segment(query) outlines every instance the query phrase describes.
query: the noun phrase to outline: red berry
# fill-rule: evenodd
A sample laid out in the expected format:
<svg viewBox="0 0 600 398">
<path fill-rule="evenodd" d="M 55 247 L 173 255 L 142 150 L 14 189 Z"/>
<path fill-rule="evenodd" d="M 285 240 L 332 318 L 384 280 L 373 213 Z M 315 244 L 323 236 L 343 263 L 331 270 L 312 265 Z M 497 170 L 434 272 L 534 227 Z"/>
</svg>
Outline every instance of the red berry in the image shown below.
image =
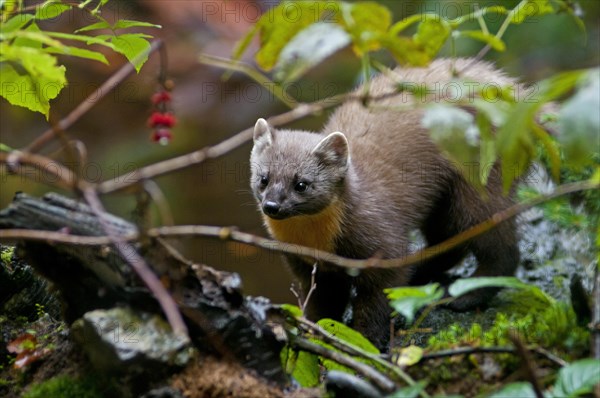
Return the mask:
<svg viewBox="0 0 600 398">
<path fill-rule="evenodd" d="M 151 138 L 153 142 L 157 142 L 163 145 L 167 145 L 172 139 L 172 134 L 170 130 L 165 128 L 161 128 L 154 130 L 154 131 L 151 137 Z"/>
<path fill-rule="evenodd" d="M 167 91 L 161 91 L 153 94 L 151 99 L 153 104 L 157 105 L 158 104 L 165 102 L 170 102 L 171 100 L 171 94 Z"/>
<path fill-rule="evenodd" d="M 160 126 L 169 127 L 173 127 L 176 123 L 176 119 L 171 113 L 167 113 L 153 112 L 148 121 L 149 127 L 153 128 Z"/>
</svg>

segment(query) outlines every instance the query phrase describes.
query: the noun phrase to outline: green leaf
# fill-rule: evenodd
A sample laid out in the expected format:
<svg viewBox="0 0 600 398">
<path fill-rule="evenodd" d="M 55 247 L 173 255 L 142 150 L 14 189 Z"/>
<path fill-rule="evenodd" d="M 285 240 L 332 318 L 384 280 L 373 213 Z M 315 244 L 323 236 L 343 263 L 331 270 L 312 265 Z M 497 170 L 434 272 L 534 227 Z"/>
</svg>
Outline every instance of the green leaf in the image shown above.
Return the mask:
<svg viewBox="0 0 600 398">
<path fill-rule="evenodd" d="M 56 65 L 56 58 L 43 52 L 38 49 L 27 47 L 3 45 L 2 49 L 6 62 L 0 63 L 0 95 L 13 105 L 25 107 L 33 111 L 43 113 L 48 119 L 49 113 L 49 101 L 57 96 L 66 84 L 65 67 Z M 18 66 L 21 70 L 17 71 L 14 66 Z"/>
<path fill-rule="evenodd" d="M 109 35 L 102 38 L 100 34 L 96 37 L 77 34 L 70 34 L 59 32 L 45 32 L 48 36 L 55 37 L 60 39 L 71 40 L 77 41 L 84 42 L 89 45 L 92 44 L 96 44 L 104 46 L 116 51 L 115 46 L 110 42 L 106 40 L 111 39 L 115 36 L 111 36 Z"/>
<path fill-rule="evenodd" d="M 317 324 L 323 328 L 323 329 L 337 338 L 364 351 L 375 354 L 379 354 L 379 350 L 366 338 L 360 333 L 344 324 L 334 320 L 325 318 L 318 321 Z"/>
<path fill-rule="evenodd" d="M 448 289 L 448 293 L 453 297 L 457 297 L 473 290 L 485 287 L 499 287 L 512 288 L 531 289 L 535 289 L 535 286 L 525 283 L 514 277 L 477 277 L 473 278 L 459 279 L 451 284 Z"/>
<path fill-rule="evenodd" d="M 422 381 L 420 381 L 411 386 L 401 388 L 396 391 L 390 395 L 386 396 L 386 398 L 414 398 L 418 397 L 425 388 L 427 384 Z"/>
<path fill-rule="evenodd" d="M 303 316 L 302 310 L 297 306 L 289 304 L 282 304 L 280 308 L 290 316 L 294 318 L 299 318 Z"/>
<path fill-rule="evenodd" d="M 115 47 L 115 51 L 116 51 L 124 55 L 134 66 L 138 73 L 143 65 L 147 60 L 150 47 L 150 42 L 144 38 L 139 34 L 123 34 L 113 38 L 111 42 Z"/>
<path fill-rule="evenodd" d="M 515 8 L 512 16 L 511 23 L 516 24 L 520 24 L 526 19 L 533 16 L 538 16 L 551 13 L 554 13 L 554 9 L 551 5 L 549 0 L 530 0 L 524 3 L 521 3 Z"/>
<path fill-rule="evenodd" d="M 535 112 L 540 106 L 536 103 L 519 102 L 510 113 L 506 123 L 501 127 L 496 136 L 496 146 L 501 162 L 503 185 L 504 191 L 508 192 L 513 181 L 522 175 L 528 168 L 535 155 L 535 150 L 530 132 L 528 128 L 530 121 L 534 119 Z"/>
<path fill-rule="evenodd" d="M 476 118 L 477 126 L 479 130 L 481 139 L 480 142 L 480 150 L 479 173 L 481 186 L 485 186 L 487 182 L 490 173 L 496 160 L 496 150 L 494 138 L 492 131 L 492 125 L 486 114 L 478 111 Z"/>
<path fill-rule="evenodd" d="M 0 151 L 10 152 L 14 150 L 14 149 L 7 145 L 1 142 L 0 143 Z"/>
<path fill-rule="evenodd" d="M 405 317 L 410 324 L 411 324 L 417 311 L 426 306 L 437 301 L 442 297 L 444 293 L 437 283 L 418 287 L 407 287 L 386 289 L 384 290 L 390 300 L 391 307 L 397 312 Z"/>
<path fill-rule="evenodd" d="M 494 35 L 480 31 L 475 31 L 472 30 L 468 31 L 460 31 L 459 34 L 461 36 L 468 37 L 476 40 L 481 41 L 491 46 L 494 50 L 502 52 L 505 51 L 506 47 L 505 43 Z"/>
<path fill-rule="evenodd" d="M 0 25 L 0 33 L 4 35 L 4 34 L 16 31 L 23 28 L 26 24 L 33 20 L 33 14 L 17 14 L 5 22 Z"/>
<path fill-rule="evenodd" d="M 132 20 L 119 20 L 114 24 L 112 28 L 113 30 L 130 28 L 133 27 L 145 27 L 162 28 L 162 26 L 160 25 L 147 22 L 138 21 Z"/>
<path fill-rule="evenodd" d="M 424 49 L 426 54 L 432 59 L 439 51 L 446 41 L 450 34 L 451 30 L 449 24 L 444 20 L 440 18 L 437 19 L 430 18 L 426 19 L 418 25 L 417 32 L 413 35 L 413 39 L 416 44 Z"/>
<path fill-rule="evenodd" d="M 24 29 L 14 32 L 13 36 L 10 34 L 5 35 L 8 37 L 14 37 L 13 46 L 19 46 L 37 48 L 43 48 L 43 42 L 26 36 L 33 33 L 34 34 L 44 35 L 35 21 L 28 26 Z M 60 45 L 60 42 L 55 42 L 59 45 Z M 46 38 L 50 39 L 47 35 Z"/>
<path fill-rule="evenodd" d="M 600 94 L 600 69 L 592 69 L 581 80 L 577 93 L 562 105 L 560 112 L 558 127 L 559 133 L 557 138 L 563 149 L 565 157 L 565 163 L 573 168 L 578 169 L 593 163 L 593 155 L 599 151 L 598 144 L 598 138 L 600 134 Z"/>
<path fill-rule="evenodd" d="M 47 47 L 43 49 L 45 52 L 72 56 L 87 59 L 98 61 L 108 65 L 108 62 L 106 58 L 103 54 L 99 52 L 81 48 L 63 45 L 59 48 L 55 47 Z"/>
<path fill-rule="evenodd" d="M 389 33 L 395 36 L 397 35 L 411 25 L 417 22 L 422 21 L 427 18 L 439 18 L 439 15 L 435 14 L 416 14 L 407 17 L 395 23 L 390 29 Z"/>
<path fill-rule="evenodd" d="M 351 3 L 340 2 L 340 11 L 337 16 L 337 20 L 352 37 L 353 47 L 356 54 L 362 57 L 366 52 L 375 51 L 382 47 L 381 39 L 385 37 L 391 25 L 392 17 L 389 9 L 375 2 L 367 1 L 363 2 Z"/>
<path fill-rule="evenodd" d="M 284 347 L 281 353 L 282 361 L 286 370 L 286 373 L 290 374 L 302 387 L 313 387 L 319 384 L 319 364 L 317 355 L 303 351 L 295 351 L 286 347 Z"/>
<path fill-rule="evenodd" d="M 591 394 L 595 385 L 600 383 L 600 360 L 588 358 L 576 361 L 561 369 L 560 370 L 551 395 L 557 398 L 562 397 L 575 397 L 582 396 L 586 394 Z"/>
<path fill-rule="evenodd" d="M 381 45 L 389 51 L 400 65 L 425 66 L 430 61 L 430 57 L 410 38 L 394 36 L 389 34 L 381 38 Z"/>
<path fill-rule="evenodd" d="M 59 16 L 66 11 L 71 9 L 71 6 L 63 3 L 58 0 L 48 0 L 40 6 L 36 7 L 35 19 L 42 20 L 51 19 Z"/>
<path fill-rule="evenodd" d="M 106 21 L 100 21 L 81 28 L 75 31 L 75 33 L 83 32 L 87 31 L 103 29 L 111 29 L 111 25 Z"/>
<path fill-rule="evenodd" d="M 258 22 L 261 46 L 255 57 L 257 63 L 264 70 L 268 71 L 272 69 L 277 62 L 279 55 L 282 50 L 296 34 L 311 24 L 319 21 L 324 8 L 322 3 L 318 1 L 303 1 L 299 2 L 291 1 L 284 1 L 279 5 L 263 15 Z"/>
<path fill-rule="evenodd" d="M 395 362 L 397 366 L 404 367 L 411 366 L 417 363 L 422 359 L 423 353 L 423 348 L 414 345 L 410 345 L 401 349 L 398 357 Z"/>
<path fill-rule="evenodd" d="M 301 31 L 284 47 L 279 56 L 275 69 L 275 80 L 288 82 L 296 80 L 304 74 L 311 68 L 316 65 L 335 52 L 351 43 L 351 37 L 340 26 L 330 23 L 318 22 Z"/>
<path fill-rule="evenodd" d="M 247 49 L 251 43 L 253 39 L 260 30 L 260 24 L 256 23 L 241 40 L 238 41 L 232 53 L 232 60 L 239 60 L 243 54 Z"/>
<path fill-rule="evenodd" d="M 535 398 L 537 397 L 530 383 L 522 382 L 517 382 L 508 384 L 499 391 L 487 397 L 489 398 Z"/>
</svg>

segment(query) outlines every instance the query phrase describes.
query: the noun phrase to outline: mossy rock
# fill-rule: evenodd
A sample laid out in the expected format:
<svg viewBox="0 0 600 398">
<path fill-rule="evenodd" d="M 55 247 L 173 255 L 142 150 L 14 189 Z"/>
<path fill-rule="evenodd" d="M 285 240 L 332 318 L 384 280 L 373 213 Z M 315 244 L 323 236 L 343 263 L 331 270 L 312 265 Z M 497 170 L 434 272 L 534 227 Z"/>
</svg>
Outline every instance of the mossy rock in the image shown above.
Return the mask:
<svg viewBox="0 0 600 398">
<path fill-rule="evenodd" d="M 104 396 L 98 389 L 94 383 L 86 379 L 78 379 L 68 376 L 57 376 L 41 383 L 31 386 L 29 390 L 23 394 L 22 398 L 46 398 L 50 397 L 55 398 L 105 398 Z"/>
</svg>

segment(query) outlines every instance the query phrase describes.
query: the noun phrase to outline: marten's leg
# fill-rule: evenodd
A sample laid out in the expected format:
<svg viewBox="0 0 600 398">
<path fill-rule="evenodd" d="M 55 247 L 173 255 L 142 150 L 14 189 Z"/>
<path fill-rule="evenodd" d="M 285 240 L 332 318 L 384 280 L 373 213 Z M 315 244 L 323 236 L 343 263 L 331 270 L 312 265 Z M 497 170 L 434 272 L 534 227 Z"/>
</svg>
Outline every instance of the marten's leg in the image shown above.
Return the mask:
<svg viewBox="0 0 600 398">
<path fill-rule="evenodd" d="M 490 173 L 487 198 L 459 175 L 449 184 L 446 192 L 439 200 L 424 226 L 423 231 L 430 246 L 439 243 L 489 218 L 495 213 L 509 207 L 512 203 L 509 197 L 503 195 L 500 178 L 497 168 Z M 448 282 L 443 273 L 460 261 L 467 251 L 472 251 L 478 262 L 478 268 L 472 276 L 512 276 L 519 262 L 519 254 L 516 227 L 516 223 L 513 219 L 501 223 L 493 229 L 461 246 L 425 262 L 416 268 L 415 275 L 411 281 L 412 284 L 423 284 L 433 280 Z M 489 288 L 477 290 L 460 297 L 449 305 L 456 310 L 466 310 L 485 305 L 498 290 Z"/>
</svg>

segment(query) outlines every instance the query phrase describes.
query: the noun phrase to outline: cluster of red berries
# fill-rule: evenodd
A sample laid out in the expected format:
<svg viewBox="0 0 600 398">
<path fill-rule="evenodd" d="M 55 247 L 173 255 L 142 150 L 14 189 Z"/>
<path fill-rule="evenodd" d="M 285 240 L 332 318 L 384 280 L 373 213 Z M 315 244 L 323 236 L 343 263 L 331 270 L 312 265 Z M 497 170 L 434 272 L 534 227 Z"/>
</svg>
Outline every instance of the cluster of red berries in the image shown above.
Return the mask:
<svg viewBox="0 0 600 398">
<path fill-rule="evenodd" d="M 149 116 L 148 123 L 149 127 L 153 129 L 153 132 L 151 136 L 152 141 L 156 142 L 162 145 L 166 145 L 171 141 L 172 137 L 171 128 L 175 126 L 176 122 L 175 116 L 171 113 L 167 111 L 167 106 L 171 100 L 171 94 L 167 91 L 163 90 L 153 94 L 152 98 L 152 102 L 156 110 Z"/>
</svg>

